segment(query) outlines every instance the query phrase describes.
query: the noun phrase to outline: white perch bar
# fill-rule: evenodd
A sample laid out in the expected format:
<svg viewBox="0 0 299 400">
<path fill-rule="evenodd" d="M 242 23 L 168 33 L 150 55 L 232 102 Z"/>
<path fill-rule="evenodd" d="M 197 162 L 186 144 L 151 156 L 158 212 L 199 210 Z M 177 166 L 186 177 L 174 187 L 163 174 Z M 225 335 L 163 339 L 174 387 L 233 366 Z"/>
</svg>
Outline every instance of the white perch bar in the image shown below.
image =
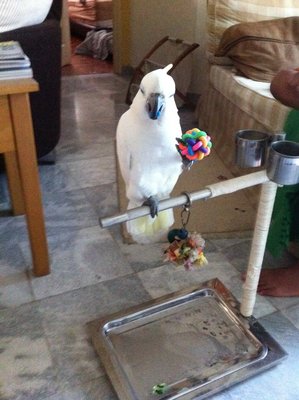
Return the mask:
<svg viewBox="0 0 299 400">
<path fill-rule="evenodd" d="M 159 211 L 162 211 L 171 208 L 179 207 L 188 203 L 188 196 L 192 202 L 218 196 L 232 193 L 246 188 L 264 183 L 269 181 L 265 171 L 260 171 L 228 180 L 212 184 L 196 192 L 190 192 L 187 197 L 185 194 L 175 197 L 162 200 L 159 203 Z M 148 206 L 142 206 L 134 209 L 127 210 L 123 213 L 118 214 L 111 217 L 106 217 L 99 220 L 100 224 L 103 229 L 113 225 L 121 223 L 150 214 L 150 210 Z"/>
<path fill-rule="evenodd" d="M 243 316 L 248 317 L 252 315 L 253 310 L 256 298 L 257 287 L 263 260 L 265 249 L 271 218 L 277 187 L 276 183 L 269 181 L 265 170 L 209 185 L 203 189 L 198 191 L 163 200 L 159 204 L 159 210 L 162 211 L 166 209 L 181 206 L 187 204 L 190 199 L 192 202 L 196 201 L 228 194 L 250 187 L 261 184 L 262 188 L 257 214 L 249 261 L 246 278 L 243 289 L 243 295 L 240 310 Z M 100 219 L 100 225 L 104 228 L 149 214 L 149 207 L 142 206 L 114 216 Z"/>
</svg>

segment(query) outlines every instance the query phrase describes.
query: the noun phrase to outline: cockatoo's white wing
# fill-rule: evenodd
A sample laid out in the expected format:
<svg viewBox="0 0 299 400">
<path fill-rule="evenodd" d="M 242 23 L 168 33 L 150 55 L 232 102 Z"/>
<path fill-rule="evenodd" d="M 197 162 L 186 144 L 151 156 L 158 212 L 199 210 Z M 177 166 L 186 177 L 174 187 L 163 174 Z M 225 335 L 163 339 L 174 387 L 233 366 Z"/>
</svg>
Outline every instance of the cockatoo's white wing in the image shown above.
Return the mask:
<svg viewBox="0 0 299 400">
<path fill-rule="evenodd" d="M 126 188 L 129 184 L 130 174 L 131 155 L 131 152 L 129 144 L 130 140 L 129 141 L 130 131 L 126 129 L 128 125 L 129 125 L 127 121 L 128 117 L 125 112 L 122 116 L 119 121 L 116 134 L 117 156 L 121 173 L 125 182 Z"/>
</svg>

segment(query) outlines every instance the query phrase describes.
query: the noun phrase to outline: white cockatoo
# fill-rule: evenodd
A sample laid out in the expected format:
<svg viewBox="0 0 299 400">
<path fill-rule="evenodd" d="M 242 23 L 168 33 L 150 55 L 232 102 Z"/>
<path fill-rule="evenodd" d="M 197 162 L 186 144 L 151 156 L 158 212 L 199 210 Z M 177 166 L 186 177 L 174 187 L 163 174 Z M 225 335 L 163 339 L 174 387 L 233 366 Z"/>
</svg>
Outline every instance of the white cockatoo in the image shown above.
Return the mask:
<svg viewBox="0 0 299 400">
<path fill-rule="evenodd" d="M 171 64 L 164 68 L 155 70 L 145 75 L 140 84 L 139 90 L 134 99 L 130 108 L 120 118 L 117 129 L 117 154 L 120 168 L 126 187 L 126 195 L 129 201 L 128 210 L 142 205 L 149 205 L 151 216 L 145 216 L 127 222 L 127 229 L 135 242 L 140 243 L 149 243 L 164 240 L 169 229 L 174 222 L 173 209 L 158 212 L 158 200 L 169 197 L 182 171 L 183 164 L 182 159 L 176 148 L 176 138 L 180 138 L 182 134 L 180 122 L 174 97 L 175 93 L 175 83 L 173 79 L 167 72 L 172 68 Z"/>
</svg>

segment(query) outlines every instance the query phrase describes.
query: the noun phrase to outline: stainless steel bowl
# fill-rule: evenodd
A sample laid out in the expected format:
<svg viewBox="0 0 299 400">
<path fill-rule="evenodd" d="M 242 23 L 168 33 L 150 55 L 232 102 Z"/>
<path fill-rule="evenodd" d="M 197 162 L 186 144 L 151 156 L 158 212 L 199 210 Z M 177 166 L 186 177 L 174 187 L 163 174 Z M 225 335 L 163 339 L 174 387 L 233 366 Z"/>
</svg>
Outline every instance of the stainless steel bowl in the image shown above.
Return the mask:
<svg viewBox="0 0 299 400">
<path fill-rule="evenodd" d="M 270 141 L 270 136 L 268 133 L 255 130 L 246 129 L 248 130 L 241 130 L 236 133 L 236 139 L 235 137 L 236 147 L 235 160 L 237 165 L 242 168 L 255 167 L 260 167 L 264 165 L 266 160 L 267 155 L 268 145 Z"/>
<path fill-rule="evenodd" d="M 278 184 L 285 185 L 291 185 L 299 183 L 299 143 L 294 142 L 290 141 L 276 141 L 271 144 L 270 147 L 267 168 L 267 175 L 270 180 Z"/>
</svg>

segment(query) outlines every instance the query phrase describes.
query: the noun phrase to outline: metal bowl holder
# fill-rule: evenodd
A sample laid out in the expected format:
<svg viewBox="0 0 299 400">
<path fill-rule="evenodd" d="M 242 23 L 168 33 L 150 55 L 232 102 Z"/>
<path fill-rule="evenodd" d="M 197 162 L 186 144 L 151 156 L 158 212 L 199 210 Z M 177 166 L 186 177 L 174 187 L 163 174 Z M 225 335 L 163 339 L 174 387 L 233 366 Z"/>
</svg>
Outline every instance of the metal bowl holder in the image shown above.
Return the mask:
<svg viewBox="0 0 299 400">
<path fill-rule="evenodd" d="M 255 130 L 241 130 L 236 133 L 236 163 L 240 168 L 263 167 L 266 163 L 266 170 L 268 178 L 279 185 L 291 185 L 299 183 L 299 144 L 295 142 L 285 140 L 285 133 L 283 132 L 270 135 L 268 133 Z"/>
</svg>

